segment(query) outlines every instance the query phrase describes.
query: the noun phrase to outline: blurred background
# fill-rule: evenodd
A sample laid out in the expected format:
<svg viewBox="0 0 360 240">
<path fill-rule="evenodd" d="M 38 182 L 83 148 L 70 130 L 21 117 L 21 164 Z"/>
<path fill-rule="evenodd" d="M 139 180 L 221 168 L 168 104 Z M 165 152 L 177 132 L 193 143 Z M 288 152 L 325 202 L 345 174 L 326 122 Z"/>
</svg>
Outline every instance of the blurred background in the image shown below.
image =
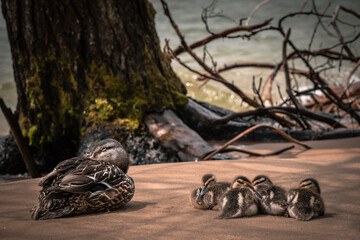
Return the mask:
<svg viewBox="0 0 360 240">
<path fill-rule="evenodd" d="M 208 44 L 207 49 L 211 54 L 219 67 L 236 62 L 265 62 L 277 64 L 281 59 L 281 50 L 283 38 L 276 32 L 266 31 L 255 36 L 250 40 L 238 38 L 232 39 L 219 39 Z M 211 82 L 200 88 L 201 82 L 196 81 L 196 75 L 188 71 L 173 60 L 172 66 L 188 89 L 188 95 L 194 98 L 237 111 L 243 110 L 246 106 L 241 104 L 241 99 L 218 83 Z M 209 35 L 206 31 L 205 26 L 201 19 L 202 10 L 211 4 L 214 0 L 181 0 L 167 0 L 172 15 L 189 44 L 204 38 Z M 0 95 L 4 100 L 7 106 L 15 110 L 17 99 L 16 88 L 13 75 L 12 62 L 5 21 L 1 13 L 0 20 Z M 227 18 L 209 18 L 210 29 L 214 32 L 220 32 L 226 29 L 234 27 L 239 24 L 240 19 L 247 18 L 253 9 L 263 1 L 260 0 L 218 0 L 216 6 L 215 11 Z M 269 18 L 273 18 L 272 25 L 276 25 L 278 19 L 287 14 L 299 11 L 305 0 L 270 0 L 267 4 L 261 7 L 255 14 L 249 25 L 260 23 Z M 306 16 L 291 18 L 284 22 L 284 27 L 292 29 L 291 39 L 299 49 L 308 49 L 312 34 L 317 22 L 317 18 Z M 252 81 L 254 76 L 257 82 L 261 78 L 266 79 L 272 70 L 249 68 L 243 68 L 230 71 L 223 75 L 228 81 L 233 82 L 246 93 L 252 96 Z M 175 49 L 179 44 L 179 40 L 163 11 L 160 0 L 150 0 L 156 11 L 156 26 L 161 43 L 163 47 L 165 38 L 170 40 L 170 48 Z M 331 1 L 323 0 L 314 2 L 318 12 L 332 15 L 337 5 L 342 5 L 360 14 L 360 0 L 335 0 Z M 330 83 L 344 83 L 353 66 L 344 61 L 339 72 L 338 64 L 334 63 L 334 68 L 323 73 Z M 343 20 L 358 26 L 354 27 L 343 25 L 339 25 L 345 39 L 350 39 L 360 32 L 360 20 L 343 12 L 339 15 Z M 311 49 L 330 47 L 337 43 L 339 39 L 330 37 L 321 27 L 317 29 Z M 0 136 L 8 134 L 9 128 L 2 113 L 0 113 Z M 185 53 L 178 56 L 193 68 L 200 70 L 199 66 Z M 358 57 L 360 52 L 360 39 L 352 44 L 352 50 Z M 313 1 L 308 0 L 303 11 L 308 11 L 313 8 Z M 276 84 L 284 86 L 283 73 L 280 72 Z M 360 69 L 353 76 L 354 81 L 359 81 L 360 75 Z M 199 56 L 203 56 L 203 47 L 194 50 Z M 300 87 L 305 87 L 309 84 L 305 81 L 299 81 Z M 324 59 L 317 59 L 319 65 L 323 63 Z M 274 86 L 273 94 L 277 96 L 277 90 Z M 207 57 L 207 63 L 211 64 L 211 60 Z M 327 23 L 325 26 L 333 31 Z"/>
</svg>

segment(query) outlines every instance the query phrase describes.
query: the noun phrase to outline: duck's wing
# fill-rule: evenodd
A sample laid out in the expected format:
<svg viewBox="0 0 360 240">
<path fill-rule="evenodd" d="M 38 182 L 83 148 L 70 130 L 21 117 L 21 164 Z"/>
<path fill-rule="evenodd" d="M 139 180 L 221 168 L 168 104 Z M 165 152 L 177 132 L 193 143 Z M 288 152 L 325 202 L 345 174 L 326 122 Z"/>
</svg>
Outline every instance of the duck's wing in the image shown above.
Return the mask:
<svg viewBox="0 0 360 240">
<path fill-rule="evenodd" d="M 49 187 L 53 184 L 54 180 L 58 180 L 64 176 L 69 172 L 74 169 L 81 163 L 87 160 L 87 158 L 81 157 L 75 157 L 68 159 L 61 162 L 49 173 L 42 178 L 38 185 L 44 187 Z"/>
<path fill-rule="evenodd" d="M 70 174 L 65 176 L 57 187 L 59 191 L 63 191 L 71 193 L 83 193 L 89 191 L 96 185 L 93 180 L 89 177 L 85 175 L 80 175 Z"/>
<path fill-rule="evenodd" d="M 116 184 L 126 175 L 119 167 L 108 162 L 98 161 L 93 161 L 93 164 L 86 164 L 86 166 L 81 170 L 81 174 L 93 177 L 94 182 L 100 183 L 101 182 L 106 182 L 110 184 Z"/>
<path fill-rule="evenodd" d="M 123 179 L 125 175 L 122 170 L 118 167 L 110 163 L 106 162 L 102 162 L 88 159 L 90 160 L 84 161 L 78 165 L 76 169 L 72 173 L 65 176 L 61 181 L 59 185 L 59 190 L 74 193 L 90 192 L 103 191 L 116 185 Z"/>
</svg>

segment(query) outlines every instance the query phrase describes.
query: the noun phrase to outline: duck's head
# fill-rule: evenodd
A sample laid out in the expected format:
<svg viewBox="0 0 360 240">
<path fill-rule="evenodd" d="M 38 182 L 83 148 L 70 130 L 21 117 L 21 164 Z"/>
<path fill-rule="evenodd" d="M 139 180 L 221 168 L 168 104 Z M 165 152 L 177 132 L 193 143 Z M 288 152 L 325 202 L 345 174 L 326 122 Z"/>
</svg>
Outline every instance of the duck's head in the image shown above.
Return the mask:
<svg viewBox="0 0 360 240">
<path fill-rule="evenodd" d="M 299 188 L 306 188 L 311 190 L 316 193 L 320 194 L 321 192 L 319 184 L 317 180 L 313 178 L 309 178 L 302 180 L 299 185 Z"/>
<path fill-rule="evenodd" d="M 251 189 L 256 196 L 261 199 L 262 197 L 254 188 L 252 184 L 249 179 L 243 176 L 239 176 L 235 178 L 232 184 L 232 188 L 247 188 Z"/>
<path fill-rule="evenodd" d="M 201 196 L 205 195 L 207 187 L 211 184 L 216 182 L 216 179 L 214 175 L 212 174 L 205 174 L 202 178 L 202 188 L 200 193 L 200 197 Z"/>
<path fill-rule="evenodd" d="M 255 187 L 261 185 L 273 185 L 272 181 L 267 176 L 263 175 L 259 175 L 257 176 L 253 179 L 252 184 Z"/>
<path fill-rule="evenodd" d="M 125 173 L 127 173 L 129 166 L 130 161 L 129 160 L 127 152 L 125 150 L 121 144 L 117 141 L 113 139 L 107 139 L 97 142 L 95 145 L 89 156 L 89 158 L 96 160 L 101 161 L 109 162 L 117 166 Z"/>
</svg>

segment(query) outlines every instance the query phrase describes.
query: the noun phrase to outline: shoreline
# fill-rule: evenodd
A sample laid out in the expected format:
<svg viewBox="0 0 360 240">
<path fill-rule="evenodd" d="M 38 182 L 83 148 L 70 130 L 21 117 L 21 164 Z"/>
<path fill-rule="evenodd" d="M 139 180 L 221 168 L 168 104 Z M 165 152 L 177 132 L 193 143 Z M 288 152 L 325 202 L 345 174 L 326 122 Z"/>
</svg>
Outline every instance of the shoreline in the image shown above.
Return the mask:
<svg viewBox="0 0 360 240">
<path fill-rule="evenodd" d="M 136 190 L 133 200 L 121 209 L 107 213 L 98 213 L 58 219 L 37 221 L 30 219 L 30 210 L 36 202 L 40 188 L 36 185 L 40 179 L 31 179 L 5 183 L 0 185 L 0 236 L 5 239 L 86 239 L 90 237 L 98 239 L 262 239 L 335 239 L 357 239 L 360 233 L 358 226 L 360 222 L 359 194 L 360 182 L 360 137 L 335 140 L 313 141 L 304 142 L 314 148 L 304 151 L 300 146 L 278 156 L 227 160 L 154 164 L 129 167 L 129 175 L 135 180 Z M 214 173 L 219 181 L 232 181 L 235 176 L 244 175 L 251 179 L 260 174 L 268 175 L 273 182 L 287 189 L 294 187 L 304 178 L 314 177 L 319 181 L 326 208 L 325 216 L 308 221 L 300 221 L 290 218 L 260 215 L 254 217 L 225 220 L 214 219 L 220 214 L 216 211 L 205 211 L 194 209 L 189 202 L 190 191 L 199 185 L 201 176 L 207 173 Z M 260 143 L 244 146 L 249 150 L 265 152 L 287 146 L 291 143 Z"/>
</svg>

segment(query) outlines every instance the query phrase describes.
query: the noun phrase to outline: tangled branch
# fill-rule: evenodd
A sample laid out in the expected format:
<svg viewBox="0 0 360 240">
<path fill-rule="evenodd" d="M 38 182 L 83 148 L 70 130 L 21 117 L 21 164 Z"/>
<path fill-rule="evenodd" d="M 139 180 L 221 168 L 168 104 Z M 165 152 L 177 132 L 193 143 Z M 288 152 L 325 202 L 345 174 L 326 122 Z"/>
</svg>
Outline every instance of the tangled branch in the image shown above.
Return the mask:
<svg viewBox="0 0 360 240">
<path fill-rule="evenodd" d="M 243 26 L 242 19 L 238 26 L 216 33 L 211 32 L 207 21 L 208 17 L 227 17 L 222 14 L 215 12 L 215 3 L 203 11 L 202 19 L 210 35 L 191 44 L 187 43 L 172 17 L 165 1 L 161 0 L 164 11 L 180 40 L 181 45 L 174 50 L 170 48 L 167 41 L 165 49 L 168 55 L 190 71 L 198 75 L 198 80 L 203 81 L 203 85 L 210 81 L 219 82 L 238 95 L 242 101 L 247 103 L 254 109 L 229 115 L 217 120 L 214 124 L 222 124 L 239 117 L 259 116 L 271 118 L 284 127 L 290 128 L 297 127 L 304 129 L 310 129 L 314 126 L 313 121 L 324 123 L 331 128 L 345 128 L 346 126 L 333 117 L 325 114 L 336 107 L 354 119 L 360 124 L 360 117 L 356 108 L 359 106 L 360 86 L 349 82 L 351 78 L 360 65 L 360 58 L 348 46 L 360 38 L 360 32 L 351 39 L 346 40 L 341 33 L 338 23 L 356 28 L 360 26 L 340 20 L 339 12 L 343 11 L 359 19 L 360 15 L 352 10 L 339 5 L 333 15 L 325 14 L 331 4 L 320 14 L 313 1 L 312 11 L 304 11 L 305 1 L 301 7 L 300 11 L 288 14 L 280 18 L 275 26 L 271 26 L 272 19 L 266 20 L 259 24 L 253 25 L 248 25 L 256 11 L 270 0 L 263 0 L 252 12 Z M 194 49 L 221 38 L 249 38 L 266 31 L 272 31 L 278 33 L 283 37 L 282 60 L 278 63 L 254 62 L 237 62 L 218 68 L 216 62 L 205 47 L 203 60 L 192 51 Z M 253 91 L 257 99 L 252 99 L 233 83 L 223 78 L 222 73 L 236 68 L 247 68 L 250 67 L 272 69 L 271 74 L 256 87 L 253 79 Z M 290 38 L 290 29 L 285 31 L 283 23 L 292 17 L 310 16 L 315 17 L 317 21 L 309 42 L 307 49 L 299 49 Z M 346 61 L 354 65 L 346 80 L 346 86 L 340 91 L 336 91 L 321 74 L 334 67 L 333 61 L 341 62 Z M 337 44 L 319 49 L 311 49 L 318 27 L 323 28 L 330 36 L 339 39 Z M 286 96 L 283 97 L 279 89 L 279 93 L 282 102 L 275 107 L 272 98 L 272 86 L 280 71 L 284 71 L 285 76 Z M 298 86 L 296 75 L 305 77 L 312 85 L 308 90 L 300 91 L 292 86 L 295 82 Z M 178 57 L 183 53 L 188 53 L 199 65 L 203 71 L 196 70 L 190 67 Z M 326 103 L 331 105 L 325 112 L 319 113 L 309 109 L 315 106 L 325 106 Z M 326 62 L 315 67 L 311 61 L 316 58 L 324 58 Z M 309 96 L 313 101 L 309 104 L 298 100 L 303 96 Z M 213 67 L 208 66 L 205 62 L 205 54 L 211 56 Z M 306 69 L 295 67 L 295 60 L 302 62 Z M 336 34 L 331 33 L 327 26 L 332 26 Z M 320 91 L 323 95 L 322 100 L 315 91 Z M 294 66 L 287 66 L 290 59 Z M 287 55 L 287 46 L 292 50 Z M 240 32 L 246 33 L 234 36 L 234 34 Z M 270 102 L 270 106 L 265 105 L 266 101 Z M 328 21 L 332 25 L 327 25 L 324 21 Z M 266 88 L 267 96 L 263 97 Z M 340 47 L 340 52 L 336 49 Z"/>
<path fill-rule="evenodd" d="M 285 133 L 282 131 L 271 126 L 258 124 L 246 130 L 235 137 L 216 150 L 207 155 L 200 159 L 198 160 L 203 161 L 204 161 L 208 160 L 216 154 L 223 151 L 225 149 L 230 145 L 237 141 L 244 136 L 260 128 L 267 128 L 272 130 L 279 134 L 289 141 L 299 145 L 305 148 L 306 149 L 311 149 L 311 147 L 298 141 Z M 279 150 L 275 152 L 267 155 L 274 155 L 275 153 L 278 154 Z M 285 149 L 286 150 L 288 150 L 292 148 L 292 147 L 288 148 Z M 283 153 L 284 149 L 280 151 Z"/>
</svg>

